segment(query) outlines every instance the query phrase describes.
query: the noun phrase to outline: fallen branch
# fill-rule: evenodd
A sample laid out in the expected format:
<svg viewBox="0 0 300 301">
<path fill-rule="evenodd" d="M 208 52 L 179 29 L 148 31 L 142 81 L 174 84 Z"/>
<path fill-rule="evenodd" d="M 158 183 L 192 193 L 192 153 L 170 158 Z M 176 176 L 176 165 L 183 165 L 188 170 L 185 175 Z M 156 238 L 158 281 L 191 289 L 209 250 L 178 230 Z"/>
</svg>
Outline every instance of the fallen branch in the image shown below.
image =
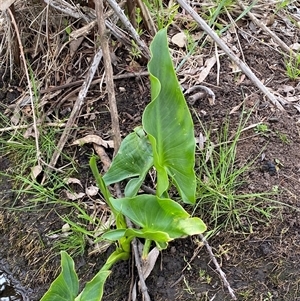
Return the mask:
<svg viewBox="0 0 300 301">
<path fill-rule="evenodd" d="M 121 137 L 119 125 L 119 119 L 117 107 L 116 102 L 114 85 L 113 76 L 113 72 L 110 53 L 107 34 L 106 29 L 105 21 L 104 17 L 103 0 L 95 1 L 95 7 L 97 18 L 99 35 L 100 37 L 100 42 L 103 53 L 103 59 L 105 71 L 106 79 L 106 88 L 108 96 L 111 118 L 113 135 L 114 145 L 114 156 L 118 152 L 121 142 Z"/>
<path fill-rule="evenodd" d="M 64 130 L 61 136 L 56 149 L 51 159 L 49 164 L 50 168 L 55 167 L 55 166 L 60 155 L 76 120 L 84 102 L 87 93 L 95 73 L 102 57 L 102 51 L 100 48 L 95 55 L 92 63 L 87 73 L 87 75 L 83 83 L 73 107 L 73 109 L 67 122 Z M 47 172 L 46 172 L 42 181 L 43 184 L 46 178 Z M 46 171 L 49 171 L 49 167 L 48 167 Z"/>
<path fill-rule="evenodd" d="M 229 293 L 233 300 L 237 300 L 234 291 L 227 280 L 226 275 L 221 268 L 214 255 L 212 249 L 208 243 L 205 237 L 201 234 L 198 235 L 205 246 L 209 254 L 209 255 L 215 266 L 217 271 L 219 274 L 222 280 L 224 285 L 228 290 Z"/>
<path fill-rule="evenodd" d="M 16 130 L 22 129 L 26 129 L 32 126 L 34 124 L 29 124 L 25 125 L 21 125 L 13 126 L 2 128 L 0 128 L 0 132 L 4 132 Z M 63 127 L 67 124 L 63 123 L 47 123 L 43 124 L 44 127 Z M 38 123 L 37 126 L 39 125 L 40 126 L 41 124 Z"/>
<path fill-rule="evenodd" d="M 293 55 L 295 57 L 297 56 L 295 52 L 287 45 L 286 45 L 282 39 L 281 39 L 264 24 L 257 19 L 249 10 L 248 13 L 247 13 L 251 20 L 264 31 L 271 36 L 271 37 L 281 48 L 283 50 L 289 54 L 289 55 Z M 244 10 L 247 10 L 242 2 L 243 1 L 238 0 L 238 3 L 240 7 Z"/>
<path fill-rule="evenodd" d="M 78 81 L 71 82 L 67 84 L 64 84 L 60 86 L 56 86 L 45 89 L 40 90 L 40 94 L 44 94 L 52 92 L 59 90 L 61 90 L 72 87 L 81 85 L 84 81 L 85 80 L 76 80 Z M 143 71 L 141 72 L 133 72 L 121 74 L 113 76 L 113 79 L 116 80 L 124 79 L 142 76 L 147 76 L 149 75 L 148 71 Z M 103 81 L 102 75 L 101 77 L 95 79 L 91 82 L 91 86 L 102 82 L 106 83 L 106 82 L 105 78 Z"/>
<path fill-rule="evenodd" d="M 121 142 L 121 137 L 119 125 L 118 114 L 115 95 L 113 76 L 113 72 L 106 30 L 103 8 L 103 0 L 98 0 L 100 1 L 95 1 L 95 8 L 97 16 L 98 28 L 100 37 L 100 41 L 103 52 L 103 57 L 106 76 L 106 87 L 108 94 L 109 104 L 111 116 L 112 124 L 113 135 L 114 145 L 114 156 L 118 152 Z M 138 272 L 141 286 L 141 290 L 145 301 L 151 301 L 150 298 L 143 274 L 141 264 L 137 247 L 137 243 L 136 239 L 133 239 L 132 244 L 136 265 Z M 119 183 L 116 183 L 115 187 L 118 197 L 122 197 L 122 195 Z M 133 226 L 130 220 L 126 219 L 127 226 L 132 228 Z"/>
<path fill-rule="evenodd" d="M 277 99 L 268 89 L 257 77 L 248 66 L 235 55 L 222 39 L 218 37 L 218 36 L 207 24 L 197 13 L 185 0 L 177 0 L 181 7 L 187 11 L 201 27 L 218 45 L 229 57 L 248 77 L 252 81 L 268 98 L 276 107 L 282 111 L 284 111 L 283 106 L 279 103 Z"/>
<path fill-rule="evenodd" d="M 117 15 L 126 28 L 128 29 L 131 34 L 133 38 L 137 44 L 142 50 L 143 55 L 147 58 L 149 59 L 150 57 L 150 52 L 147 46 L 140 38 L 140 37 L 126 16 L 123 11 L 118 5 L 115 0 L 106 0 Z"/>
</svg>

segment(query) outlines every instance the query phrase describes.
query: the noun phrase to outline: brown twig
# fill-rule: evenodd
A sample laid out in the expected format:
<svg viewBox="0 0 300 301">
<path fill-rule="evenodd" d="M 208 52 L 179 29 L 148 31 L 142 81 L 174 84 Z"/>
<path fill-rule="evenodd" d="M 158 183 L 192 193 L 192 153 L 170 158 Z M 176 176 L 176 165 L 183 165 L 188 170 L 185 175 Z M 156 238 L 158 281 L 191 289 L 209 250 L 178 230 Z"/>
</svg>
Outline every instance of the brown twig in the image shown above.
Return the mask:
<svg viewBox="0 0 300 301">
<path fill-rule="evenodd" d="M 118 152 L 121 142 L 121 137 L 119 125 L 119 119 L 117 107 L 116 102 L 114 86 L 113 75 L 113 71 L 112 67 L 107 34 L 104 15 L 104 11 L 103 0 L 95 1 L 95 8 L 96 12 L 101 46 L 103 53 L 103 58 L 106 77 L 106 87 L 108 95 L 109 104 L 111 117 L 113 136 L 114 144 L 114 155 Z"/>
<path fill-rule="evenodd" d="M 201 240 L 205 246 L 209 254 L 209 255 L 215 266 L 217 271 L 219 274 L 222 280 L 224 285 L 228 290 L 229 293 L 233 300 L 237 300 L 234 291 L 227 280 L 226 275 L 221 268 L 214 255 L 212 249 L 208 243 L 205 237 L 201 234 L 199 234 Z"/>
<path fill-rule="evenodd" d="M 249 78 L 268 98 L 276 107 L 282 111 L 284 111 L 284 109 L 277 99 L 267 88 L 257 77 L 248 66 L 233 53 L 233 52 L 226 44 L 207 24 L 197 13 L 185 0 L 177 0 L 181 7 L 187 11 L 194 19 L 200 26 L 218 45 L 228 56 Z"/>
<path fill-rule="evenodd" d="M 281 49 L 288 53 L 289 55 L 293 55 L 295 57 L 297 56 L 295 52 L 287 45 L 286 45 L 282 39 L 281 39 L 264 24 L 261 22 L 249 11 L 247 14 L 253 22 L 269 35 L 270 35 L 273 40 L 279 45 Z M 242 2 L 243 1 L 238 0 L 238 3 L 240 7 L 244 10 L 246 10 L 246 8 Z"/>
<path fill-rule="evenodd" d="M 0 128 L 0 132 L 14 131 L 15 130 L 22 129 L 26 129 L 32 126 L 34 124 L 25 124 L 26 125 L 9 126 L 11 127 Z M 45 127 L 63 127 L 67 124 L 63 123 L 47 123 L 42 125 Z M 36 124 L 39 125 L 41 124 Z"/>
<path fill-rule="evenodd" d="M 147 7 L 143 1 L 141 0 L 136 0 L 137 4 L 137 5 L 140 9 L 140 13 L 141 13 L 143 19 L 143 23 L 151 35 L 153 36 L 155 35 L 157 31 L 155 25 L 155 24 Z"/>
<path fill-rule="evenodd" d="M 46 89 L 42 89 L 40 92 L 40 94 L 44 94 L 72 87 L 81 85 L 84 81 L 85 80 L 76 80 L 78 81 L 70 82 L 70 83 L 59 86 L 51 87 Z M 124 79 L 142 76 L 147 76 L 149 75 L 148 71 L 143 71 L 141 72 L 133 72 L 121 74 L 113 76 L 113 79 L 116 80 Z M 100 78 L 97 78 L 91 82 L 91 86 L 103 82 L 107 83 L 106 82 L 105 78 L 103 81 L 102 75 Z"/>
<path fill-rule="evenodd" d="M 89 69 L 86 77 L 79 92 L 78 96 L 74 104 L 73 109 L 67 122 L 64 130 L 61 136 L 56 149 L 50 161 L 49 166 L 53 168 L 56 164 L 61 152 L 63 149 L 66 142 L 71 131 L 75 121 L 81 109 L 84 102 L 84 99 L 87 93 L 95 73 L 102 57 L 102 51 L 100 48 L 95 55 L 92 63 Z M 42 181 L 43 184 L 46 178 L 47 172 L 46 172 Z M 46 170 L 49 171 L 49 168 Z"/>
<path fill-rule="evenodd" d="M 133 239 L 131 244 L 133 249 L 135 260 L 138 273 L 140 282 L 140 288 L 142 292 L 144 298 L 142 299 L 145 301 L 151 301 L 145 281 L 141 263 L 140 258 L 140 257 L 137 245 L 137 240 L 135 239 Z"/>
<path fill-rule="evenodd" d="M 141 49 L 142 50 L 142 54 L 147 58 L 150 58 L 150 52 L 147 45 L 141 40 L 139 35 L 138 34 L 135 29 L 127 18 L 123 11 L 116 2 L 115 0 L 106 0 L 117 15 L 119 17 L 121 21 L 128 30 L 137 44 Z"/>
</svg>

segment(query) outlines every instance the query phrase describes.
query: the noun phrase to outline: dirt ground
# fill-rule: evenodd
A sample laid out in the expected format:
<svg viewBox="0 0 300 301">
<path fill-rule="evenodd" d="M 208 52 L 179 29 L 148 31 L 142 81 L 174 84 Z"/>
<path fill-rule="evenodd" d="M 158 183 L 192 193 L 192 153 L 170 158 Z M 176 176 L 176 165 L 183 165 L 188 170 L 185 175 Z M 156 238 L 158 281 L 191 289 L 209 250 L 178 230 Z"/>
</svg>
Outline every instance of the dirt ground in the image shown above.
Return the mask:
<svg viewBox="0 0 300 301">
<path fill-rule="evenodd" d="M 265 208 L 271 207 L 271 218 L 258 221 L 250 218 L 251 227 L 246 232 L 241 229 L 219 231 L 208 240 L 238 300 L 263 301 L 267 300 L 290 301 L 300 300 L 300 216 L 299 212 L 300 172 L 300 113 L 295 105 L 300 104 L 300 79 L 291 80 L 286 74 L 282 51 L 270 37 L 244 16 L 235 31 L 231 30 L 224 35 L 229 46 L 239 54 L 258 77 L 275 95 L 291 100 L 284 104 L 284 112 L 275 108 L 253 83 L 239 72 L 225 54 L 219 52 L 220 70 L 214 65 L 203 82 L 196 82 L 205 61 L 214 55 L 214 45 L 209 41 L 203 49 L 198 48 L 178 73 L 179 82 L 186 88 L 198 84 L 206 86 L 215 93 L 214 105 L 207 95 L 189 105 L 195 122 L 195 136 L 198 137 L 202 129 L 196 117 L 197 113 L 205 128 L 217 133 L 221 131 L 225 121 L 229 119 L 229 131 L 234 134 L 245 112 L 253 111 L 245 126 L 250 128 L 242 133 L 237 146 L 236 166 L 241 166 L 254 159 L 253 165 L 243 176 L 244 183 L 239 189 L 241 193 L 275 192 L 271 197 L 277 204 L 266 202 Z M 11 282 L 23 297 L 17 296 L 20 300 L 39 300 L 58 273 L 60 260 L 57 250 L 53 250 L 53 239 L 49 238 L 49 233 L 62 228 L 63 222 L 58 215 L 70 214 L 70 208 L 59 205 L 44 204 L 30 210 L 25 210 L 29 196 L 17 196 L 13 181 L 0 175 L 0 246 L 0 258 L 3 270 L 11 276 Z M 152 301 L 232 300 L 205 248 L 197 236 L 171 242 L 168 249 L 162 252 L 146 283 Z M 88 134 L 97 134 L 105 138 L 110 138 L 111 125 L 106 92 L 99 91 L 99 85 L 92 85 L 78 121 L 79 129 L 74 131 L 65 150 L 77 163 L 77 175 L 85 184 L 94 182 L 87 162 L 94 151 L 90 145 L 78 146 L 70 145 L 74 140 Z M 150 100 L 148 76 L 137 76 L 114 80 L 122 138 L 140 123 L 143 109 Z M 115 265 L 106 285 L 104 301 L 128 300 L 132 281 L 138 276 L 130 259 Z M 99 269 L 113 248 L 110 248 L 102 254 L 88 255 L 91 247 L 87 244 L 83 255 L 77 256 L 74 261 L 82 284 L 90 279 Z M 278 13 L 269 27 L 288 45 L 299 43 L 300 29 L 294 25 L 290 27 L 284 16 Z M 114 50 L 119 61 L 114 65 L 114 74 L 125 74 L 132 71 L 146 71 L 147 62 L 139 59 L 135 66 L 129 52 L 119 45 Z M 75 99 L 71 97 L 65 102 L 59 101 L 75 88 L 71 87 L 63 90 L 61 94 L 49 100 L 43 108 L 50 118 L 54 117 L 64 118 Z M 0 101 L 4 108 L 11 105 L 24 87 L 24 81 L 11 82 L 6 74 L 1 85 Z M 2 173 L 13 173 L 14 165 L 12 158 L 1 154 L 0 167 Z M 179 63 L 186 49 L 180 48 L 170 42 L 170 47 L 175 65 Z M 257 133 L 251 126 L 261 122 L 267 126 L 268 131 Z M 69 73 L 74 81 L 83 78 L 75 66 Z M 176 21 L 176 25 L 170 26 L 170 36 L 178 31 L 178 27 L 181 23 Z M 196 210 L 194 214 L 200 214 L 210 228 L 210 221 L 206 220 L 204 215 Z M 265 168 L 265 162 L 270 162 L 276 169 Z M 270 17 L 274 10 L 268 8 L 265 18 Z M 64 79 L 61 75 L 58 85 L 64 84 Z M 22 210 L 13 209 L 13 205 L 18 208 L 22 205 Z M 67 63 L 76 60 L 77 55 Z M 294 7 L 300 6 L 296 0 Z M 261 17 L 261 9 L 256 12 Z M 102 68 L 96 76 L 101 76 Z"/>
</svg>

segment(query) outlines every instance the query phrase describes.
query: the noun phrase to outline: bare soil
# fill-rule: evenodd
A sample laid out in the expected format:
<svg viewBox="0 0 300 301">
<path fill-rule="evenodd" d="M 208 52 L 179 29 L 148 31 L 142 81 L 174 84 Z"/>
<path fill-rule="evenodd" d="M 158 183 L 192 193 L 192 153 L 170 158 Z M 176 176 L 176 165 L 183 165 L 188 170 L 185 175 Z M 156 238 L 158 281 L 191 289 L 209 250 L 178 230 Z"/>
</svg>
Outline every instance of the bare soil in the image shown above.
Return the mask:
<svg viewBox="0 0 300 301">
<path fill-rule="evenodd" d="M 236 163 L 237 167 L 255 159 L 254 163 L 244 176 L 245 184 L 239 188 L 241 193 L 270 192 L 278 191 L 271 198 L 278 202 L 270 219 L 250 220 L 251 227 L 246 232 L 241 229 L 220 231 L 209 239 L 209 243 L 239 300 L 280 300 L 293 301 L 300 300 L 300 232 L 299 198 L 300 186 L 300 115 L 293 102 L 285 104 L 283 112 L 274 107 L 250 80 L 243 78 L 241 72 L 233 72 L 234 67 L 226 55 L 220 55 L 220 73 L 215 65 L 202 85 L 209 87 L 217 97 L 213 105 L 206 96 L 189 106 L 194 117 L 196 138 L 202 131 L 196 113 L 206 129 L 211 129 L 214 134 L 220 132 L 225 121 L 229 120 L 229 131 L 235 132 L 244 113 L 253 111 L 245 127 L 262 122 L 268 126 L 267 133 L 256 133 L 253 127 L 243 132 L 238 143 Z M 48 234 L 61 228 L 63 224 L 58 215 L 70 214 L 70 208 L 57 205 L 37 205 L 35 210 L 25 210 L 29 196 L 15 196 L 13 180 L 0 176 L 0 201 L 3 207 L 0 211 L 0 258 L 4 269 L 13 276 L 12 283 L 23 292 L 23 299 L 39 300 L 59 271 L 60 258 L 57 250 L 53 250 L 53 241 Z M 161 253 L 154 269 L 146 282 L 152 300 L 185 300 L 232 300 L 208 255 L 207 251 L 197 237 L 191 237 L 170 243 L 169 248 Z M 245 61 L 261 81 L 284 98 L 291 96 L 299 97 L 300 91 L 299 80 L 290 80 L 286 74 L 282 53 L 269 37 L 251 23 L 245 16 L 236 33 L 227 34 L 233 38 L 229 45 L 242 50 Z M 106 138 L 110 137 L 111 126 L 106 93 L 99 91 L 99 86 L 95 85 L 91 89 L 78 121 L 79 129 L 75 131 L 65 149 L 77 162 L 78 176 L 85 185 L 94 183 L 88 165 L 88 161 L 93 152 L 91 145 L 71 146 L 72 140 L 93 133 Z M 137 76 L 114 81 L 121 129 L 123 137 L 140 124 L 142 111 L 150 99 L 148 76 Z M 137 276 L 133 262 L 129 261 L 116 264 L 106 285 L 104 301 L 127 300 L 132 282 Z M 82 283 L 90 279 L 99 269 L 112 250 L 111 247 L 102 254 L 88 255 L 91 247 L 87 244 L 84 254 L 75 258 L 76 267 Z M 198 74 L 196 55 L 201 56 L 204 61 L 213 55 L 211 51 L 212 44 L 208 43 L 202 50 L 198 50 L 186 64 L 185 69 L 178 72 L 178 77 L 183 86 L 195 85 Z M 14 102 L 19 93 L 18 84 L 10 82 L 6 76 L 1 86 L 1 103 L 6 106 Z M 121 46 L 114 53 L 120 60 L 114 67 L 115 74 L 124 74 L 132 69 L 129 52 Z M 289 45 L 299 41 L 299 28 L 294 28 L 291 35 L 285 35 L 285 26 L 279 16 L 274 16 L 279 25 L 270 28 Z M 59 104 L 60 96 L 49 101 L 43 109 L 50 111 L 53 106 L 57 106 L 56 116 L 62 117 L 72 105 L 74 98 Z M 1 155 L 0 160 L 0 170 L 4 173 L 12 173 L 14 168 L 12 157 Z M 173 57 L 183 50 L 170 43 Z M 147 62 L 138 61 L 138 71 L 145 71 Z M 77 70 L 72 70 L 73 81 L 82 78 L 76 78 Z M 196 72 L 191 75 L 187 74 L 195 64 Z M 66 88 L 62 95 L 66 95 L 75 88 Z M 14 210 L 13 206 L 25 205 L 22 210 Z M 246 39 L 244 32 L 251 33 L 251 39 Z M 170 32 L 178 30 L 176 26 L 171 27 Z M 275 206 L 274 203 L 266 203 L 266 207 Z M 210 227 L 210 221 L 201 216 Z M 275 171 L 267 163 L 277 167 Z"/>
</svg>

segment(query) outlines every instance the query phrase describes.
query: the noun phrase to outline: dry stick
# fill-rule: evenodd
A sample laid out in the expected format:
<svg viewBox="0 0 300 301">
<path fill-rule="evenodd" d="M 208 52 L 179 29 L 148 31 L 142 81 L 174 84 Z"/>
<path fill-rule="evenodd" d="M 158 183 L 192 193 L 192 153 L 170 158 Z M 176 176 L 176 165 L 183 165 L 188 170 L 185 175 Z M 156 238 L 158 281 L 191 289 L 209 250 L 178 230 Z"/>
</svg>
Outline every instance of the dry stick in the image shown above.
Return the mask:
<svg viewBox="0 0 300 301">
<path fill-rule="evenodd" d="M 103 54 L 103 58 L 105 70 L 106 78 L 106 87 L 108 95 L 109 105 L 111 117 L 113 135 L 114 145 L 114 156 L 118 152 L 121 142 L 121 137 L 119 125 L 119 119 L 115 95 L 112 66 L 107 34 L 105 23 L 103 4 L 103 0 L 99 1 L 95 1 L 95 8 L 97 17 L 98 29 L 100 37 L 100 41 Z"/>
<path fill-rule="evenodd" d="M 103 51 L 103 57 L 106 76 L 106 82 L 109 101 L 110 110 L 112 122 L 112 126 L 114 137 L 114 154 L 116 154 L 120 146 L 121 142 L 121 138 L 119 126 L 118 114 L 115 96 L 112 66 L 105 23 L 103 4 L 103 0 L 95 1 L 95 8 L 97 16 L 97 20 L 101 46 Z M 143 275 L 140 261 L 139 256 L 137 249 L 136 241 L 135 238 L 132 242 L 136 264 L 140 280 L 141 286 L 141 290 L 143 294 L 145 301 L 151 301 L 148 292 Z M 121 197 L 120 186 L 116 184 L 117 195 Z M 127 225 L 132 228 L 132 223 L 126 218 Z"/>
<path fill-rule="evenodd" d="M 136 0 L 137 4 L 137 5 L 140 9 L 140 11 L 143 21 L 144 24 L 147 29 L 152 36 L 155 36 L 156 32 L 157 32 L 156 27 L 152 18 L 149 10 L 142 0 Z"/>
<path fill-rule="evenodd" d="M 139 35 L 138 34 L 135 29 L 127 18 L 123 11 L 116 2 L 115 0 L 106 0 L 117 15 L 120 19 L 121 21 L 124 25 L 129 31 L 139 47 L 143 50 L 143 55 L 147 58 L 149 59 L 150 57 L 150 52 L 146 44 L 141 40 Z"/>
<path fill-rule="evenodd" d="M 248 13 L 247 13 L 252 21 L 264 31 L 271 36 L 272 39 L 280 46 L 282 50 L 286 51 L 287 53 L 296 57 L 297 55 L 289 46 L 285 44 L 283 40 L 282 40 L 273 32 L 264 24 L 261 22 L 249 11 Z M 244 10 L 246 10 L 246 9 L 243 3 L 239 0 L 238 1 L 238 3 L 240 7 Z"/>
<path fill-rule="evenodd" d="M 201 27 L 218 45 L 229 57 L 248 77 L 252 81 L 268 98 L 276 107 L 282 111 L 284 111 L 283 107 L 278 101 L 274 95 L 267 89 L 247 65 L 236 56 L 226 44 L 206 23 L 197 13 L 185 0 L 177 0 L 181 7 L 187 11 L 195 20 Z"/>
<path fill-rule="evenodd" d="M 13 126 L 2 128 L 0 128 L 0 133 L 3 132 L 11 131 L 21 129 L 26 129 L 32 126 L 34 124 L 29 124 L 25 125 L 21 125 Z M 63 127 L 67 124 L 63 123 L 47 123 L 42 125 L 45 127 Z M 40 125 L 42 124 L 38 124 L 36 125 Z"/>
<path fill-rule="evenodd" d="M 38 165 L 41 165 L 41 159 L 40 157 L 41 155 L 39 147 L 39 143 L 38 139 L 39 133 L 37 127 L 37 119 L 35 113 L 35 109 L 33 99 L 34 98 L 33 93 L 31 87 L 31 83 L 29 75 L 25 57 L 23 49 L 22 43 L 17 25 L 13 14 L 10 9 L 9 7 L 8 10 L 13 24 L 15 28 L 16 33 L 19 46 L 20 50 L 20 55 L 21 55 L 24 66 L 26 77 L 28 84 L 30 98 L 32 110 L 33 120 L 33 127 L 35 135 L 35 139 L 36 151 L 37 161 Z"/>
<path fill-rule="evenodd" d="M 231 287 L 226 278 L 226 275 L 221 268 L 214 255 L 212 249 L 208 243 L 205 237 L 201 234 L 199 234 L 201 240 L 204 244 L 205 245 L 210 257 L 214 264 L 224 284 L 233 300 L 237 300 L 237 299 L 232 288 Z"/>
<path fill-rule="evenodd" d="M 41 89 L 40 94 L 43 94 L 72 87 L 75 86 L 81 85 L 82 84 L 84 80 L 76 80 L 78 81 L 71 82 L 67 84 L 64 84 L 60 86 L 56 86 L 45 89 Z M 142 71 L 140 72 L 133 72 L 121 74 L 113 76 L 113 79 L 116 80 L 132 78 L 134 77 L 147 76 L 149 75 L 148 71 Z M 106 82 L 105 78 L 104 81 L 103 80 L 102 76 L 99 78 L 97 78 L 91 82 L 91 86 L 102 82 L 103 82 L 107 83 Z"/>
<path fill-rule="evenodd" d="M 50 167 L 54 167 L 56 165 L 57 161 L 71 131 L 75 121 L 81 109 L 84 102 L 84 99 L 87 93 L 95 73 L 102 57 L 102 51 L 100 48 L 95 55 L 92 63 L 89 69 L 86 77 L 79 92 L 78 96 L 74 104 L 73 109 L 67 122 L 64 130 L 61 136 L 56 149 L 53 155 L 49 164 Z M 44 177 L 41 183 L 44 183 L 46 177 L 47 171 Z"/>
<path fill-rule="evenodd" d="M 140 283 L 140 288 L 142 292 L 144 298 L 142 299 L 145 301 L 151 301 L 145 281 L 142 268 L 141 265 L 140 257 L 137 245 L 137 241 L 138 240 L 134 239 L 132 241 L 132 246 L 134 253 L 136 265 L 139 277 Z"/>
</svg>

